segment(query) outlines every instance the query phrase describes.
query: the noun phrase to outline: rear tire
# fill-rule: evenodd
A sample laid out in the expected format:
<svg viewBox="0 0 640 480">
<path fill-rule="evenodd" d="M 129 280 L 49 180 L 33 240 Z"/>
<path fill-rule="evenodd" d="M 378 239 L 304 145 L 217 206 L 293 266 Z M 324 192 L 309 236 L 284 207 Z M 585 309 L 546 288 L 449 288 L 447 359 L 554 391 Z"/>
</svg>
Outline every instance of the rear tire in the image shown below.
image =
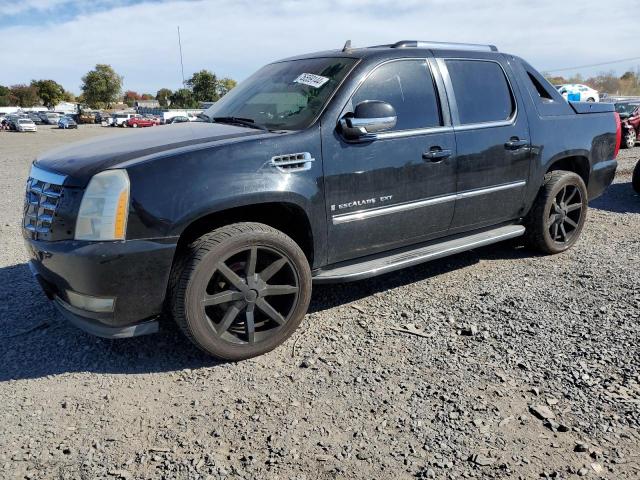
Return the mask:
<svg viewBox="0 0 640 480">
<path fill-rule="evenodd" d="M 635 130 L 632 129 L 625 134 L 621 145 L 623 149 L 624 148 L 629 149 L 634 147 L 636 142 L 637 138 Z"/>
<path fill-rule="evenodd" d="M 527 243 L 532 247 L 546 254 L 556 254 L 567 250 L 573 246 L 579 238 L 585 222 L 588 204 L 588 196 L 586 187 L 581 177 L 573 172 L 557 170 L 547 173 L 544 178 L 544 182 L 540 189 L 533 206 L 525 221 Z"/>
<path fill-rule="evenodd" d="M 632 185 L 634 190 L 639 194 L 640 194 L 640 161 L 638 161 L 634 169 L 632 177 Z"/>
<path fill-rule="evenodd" d="M 196 239 L 174 265 L 169 295 L 171 312 L 180 329 L 194 344 L 207 353 L 220 359 L 232 361 L 242 360 L 266 353 L 284 342 L 298 327 L 307 311 L 311 296 L 311 275 L 308 261 L 299 246 L 287 235 L 269 226 L 257 223 L 236 223 L 219 228 Z"/>
</svg>

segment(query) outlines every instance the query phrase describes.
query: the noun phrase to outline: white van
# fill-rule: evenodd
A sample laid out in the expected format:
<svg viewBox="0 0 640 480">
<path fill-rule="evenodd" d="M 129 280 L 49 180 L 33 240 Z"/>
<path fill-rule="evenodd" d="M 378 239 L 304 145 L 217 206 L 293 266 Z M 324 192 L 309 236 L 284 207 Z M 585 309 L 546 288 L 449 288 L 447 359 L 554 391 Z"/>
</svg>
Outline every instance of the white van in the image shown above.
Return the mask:
<svg viewBox="0 0 640 480">
<path fill-rule="evenodd" d="M 122 127 L 127 127 L 126 121 L 131 118 L 138 118 L 142 116 L 134 113 L 126 112 L 118 112 L 111 115 L 112 120 L 111 126 Z"/>
</svg>

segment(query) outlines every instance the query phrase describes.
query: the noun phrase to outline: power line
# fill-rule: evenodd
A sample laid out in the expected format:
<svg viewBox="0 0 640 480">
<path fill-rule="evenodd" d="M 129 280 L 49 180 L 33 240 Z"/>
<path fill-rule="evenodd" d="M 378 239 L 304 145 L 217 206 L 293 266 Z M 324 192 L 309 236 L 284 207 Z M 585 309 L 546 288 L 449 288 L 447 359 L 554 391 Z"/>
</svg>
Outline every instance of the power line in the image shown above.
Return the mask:
<svg viewBox="0 0 640 480">
<path fill-rule="evenodd" d="M 620 63 L 630 61 L 640 60 L 640 57 L 633 57 L 612 61 L 585 65 L 555 69 L 544 69 L 543 71 L 550 73 L 565 71 L 582 69 L 595 67 L 608 65 Z"/>
</svg>

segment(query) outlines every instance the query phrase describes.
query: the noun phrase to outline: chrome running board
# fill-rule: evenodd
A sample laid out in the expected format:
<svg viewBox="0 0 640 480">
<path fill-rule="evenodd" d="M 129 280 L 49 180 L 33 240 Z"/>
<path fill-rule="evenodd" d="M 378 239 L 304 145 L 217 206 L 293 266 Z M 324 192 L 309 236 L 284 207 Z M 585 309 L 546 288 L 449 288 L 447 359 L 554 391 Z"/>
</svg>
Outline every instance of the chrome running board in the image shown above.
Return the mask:
<svg viewBox="0 0 640 480">
<path fill-rule="evenodd" d="M 390 252 L 364 257 L 355 261 L 342 262 L 314 272 L 313 282 L 317 284 L 355 281 L 379 275 L 415 265 L 484 246 L 524 235 L 525 229 L 522 225 L 508 225 L 439 242 Z"/>
</svg>

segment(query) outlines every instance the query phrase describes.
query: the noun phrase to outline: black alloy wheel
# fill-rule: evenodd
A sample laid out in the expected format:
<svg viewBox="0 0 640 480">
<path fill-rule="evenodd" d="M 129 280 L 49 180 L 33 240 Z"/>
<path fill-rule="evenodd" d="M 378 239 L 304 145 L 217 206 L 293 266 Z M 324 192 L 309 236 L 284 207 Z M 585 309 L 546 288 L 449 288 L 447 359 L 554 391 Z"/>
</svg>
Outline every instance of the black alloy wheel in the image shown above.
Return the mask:
<svg viewBox="0 0 640 480">
<path fill-rule="evenodd" d="M 296 304 L 298 295 L 299 283 L 296 272 L 290 260 L 281 253 L 268 247 L 253 246 L 234 253 L 225 259 L 220 261 L 202 294 L 202 307 L 205 315 L 211 323 L 212 333 L 225 341 L 236 343 L 253 343 L 265 340 L 277 333 L 289 320 Z"/>
<path fill-rule="evenodd" d="M 585 223 L 588 206 L 588 198 L 587 189 L 583 179 L 577 173 L 566 171 L 559 170 L 549 172 L 545 175 L 543 184 L 540 189 L 532 207 L 524 222 L 526 229 L 525 235 L 528 244 L 536 249 L 548 254 L 556 254 L 567 250 L 575 244 L 581 233 Z"/>
<path fill-rule="evenodd" d="M 311 275 L 309 262 L 301 248 L 289 237 L 282 232 L 263 224 L 246 222 L 228 225 L 212 231 L 195 240 L 177 259 L 170 285 L 170 306 L 173 317 L 186 336 L 200 348 L 211 355 L 226 360 L 241 360 L 268 352 L 285 341 L 300 324 L 307 310 L 311 296 Z"/>
<path fill-rule="evenodd" d="M 565 244 L 571 241 L 576 233 L 579 233 L 579 227 L 581 220 L 583 205 L 582 196 L 579 188 L 575 185 L 567 184 L 558 192 L 553 201 L 548 220 L 550 236 L 556 243 Z"/>
</svg>

